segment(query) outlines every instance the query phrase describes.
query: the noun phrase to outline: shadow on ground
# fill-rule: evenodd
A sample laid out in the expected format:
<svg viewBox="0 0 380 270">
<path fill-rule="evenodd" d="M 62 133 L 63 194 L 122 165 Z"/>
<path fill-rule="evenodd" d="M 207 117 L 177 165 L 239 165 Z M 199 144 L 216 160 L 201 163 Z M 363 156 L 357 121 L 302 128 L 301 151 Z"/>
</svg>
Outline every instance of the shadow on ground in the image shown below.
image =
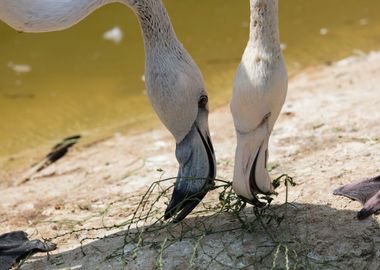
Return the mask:
<svg viewBox="0 0 380 270">
<path fill-rule="evenodd" d="M 274 205 L 263 215 L 255 216 L 253 207 L 248 207 L 239 213 L 215 213 L 209 216 L 198 213 L 196 217 L 191 217 L 178 224 L 159 223 L 154 226 L 141 226 L 128 230 L 123 230 L 100 239 L 86 242 L 80 247 L 63 252 L 38 257 L 24 265 L 21 269 L 186 269 L 290 269 L 325 269 L 376 269 L 380 263 L 380 225 L 373 217 L 360 222 L 356 218 L 356 212 L 334 209 L 326 205 L 300 204 L 288 204 L 286 205 Z M 78 236 L 78 242 L 87 236 L 83 232 Z"/>
</svg>

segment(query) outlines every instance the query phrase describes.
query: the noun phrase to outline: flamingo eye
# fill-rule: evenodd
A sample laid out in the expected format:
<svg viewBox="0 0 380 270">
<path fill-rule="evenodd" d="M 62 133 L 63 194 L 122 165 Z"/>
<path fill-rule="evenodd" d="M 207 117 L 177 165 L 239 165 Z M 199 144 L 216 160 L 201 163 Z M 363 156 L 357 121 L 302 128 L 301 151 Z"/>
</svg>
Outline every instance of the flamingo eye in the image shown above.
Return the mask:
<svg viewBox="0 0 380 270">
<path fill-rule="evenodd" d="M 204 95 L 203 95 L 199 98 L 198 105 L 200 108 L 203 108 L 207 105 L 208 101 L 208 96 Z"/>
</svg>

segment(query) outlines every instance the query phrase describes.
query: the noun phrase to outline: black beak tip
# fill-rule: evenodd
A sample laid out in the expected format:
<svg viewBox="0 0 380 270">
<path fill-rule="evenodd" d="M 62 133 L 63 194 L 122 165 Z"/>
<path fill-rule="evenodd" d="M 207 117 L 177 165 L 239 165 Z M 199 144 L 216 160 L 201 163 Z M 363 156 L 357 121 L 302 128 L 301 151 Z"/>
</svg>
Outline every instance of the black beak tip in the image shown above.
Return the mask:
<svg viewBox="0 0 380 270">
<path fill-rule="evenodd" d="M 259 208 L 264 208 L 267 204 L 267 203 L 260 201 L 254 193 L 253 198 L 254 199 L 248 199 L 242 196 L 238 196 L 246 203 L 252 205 L 255 207 L 261 209 Z"/>
<path fill-rule="evenodd" d="M 370 208 L 369 210 L 364 208 L 360 210 L 357 214 L 357 218 L 360 220 L 362 220 L 369 217 L 370 216 L 374 213 Z"/>
<path fill-rule="evenodd" d="M 174 192 L 170 201 L 165 211 L 164 218 L 164 220 L 167 220 L 171 218 L 179 211 L 180 211 L 181 203 L 180 199 L 179 201 L 178 199 L 175 192 Z"/>
<path fill-rule="evenodd" d="M 339 188 L 338 188 L 333 191 L 333 195 L 342 195 L 342 189 L 344 188 L 341 187 Z"/>
<path fill-rule="evenodd" d="M 185 193 L 175 189 L 172 195 L 172 197 L 168 206 L 166 209 L 164 216 L 164 220 L 169 220 L 167 219 L 173 218 L 173 222 L 178 222 L 184 219 L 187 215 L 191 213 L 197 205 L 201 202 L 208 192 L 214 185 L 214 181 L 213 181 L 204 186 L 202 190 L 196 193 Z"/>
<path fill-rule="evenodd" d="M 172 205 L 172 203 L 170 203 L 166 209 L 165 212 L 164 216 L 164 220 L 167 220 L 175 216 L 180 210 L 179 207 L 181 206 Z"/>
<path fill-rule="evenodd" d="M 201 202 L 200 198 L 195 197 L 193 198 L 184 199 L 180 200 L 176 199 L 172 199 L 164 214 L 164 219 L 167 220 L 171 218 L 173 218 L 173 222 L 176 223 L 181 221 L 186 218 L 187 215 L 191 213 L 194 208 Z"/>
</svg>

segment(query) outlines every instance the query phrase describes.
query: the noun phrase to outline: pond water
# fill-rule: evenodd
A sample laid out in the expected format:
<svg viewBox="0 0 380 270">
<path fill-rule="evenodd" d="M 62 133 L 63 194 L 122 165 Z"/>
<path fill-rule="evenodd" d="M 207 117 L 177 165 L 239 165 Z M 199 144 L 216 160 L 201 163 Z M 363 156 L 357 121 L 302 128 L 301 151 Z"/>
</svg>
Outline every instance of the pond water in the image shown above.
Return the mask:
<svg viewBox="0 0 380 270">
<path fill-rule="evenodd" d="M 33 34 L 17 33 L 0 21 L 0 156 L 10 155 L 48 143 L 52 143 L 66 136 L 78 133 L 92 136 L 113 131 L 133 132 L 138 128 L 156 125 L 157 120 L 147 100 L 143 79 L 144 67 L 144 51 L 139 26 L 133 13 L 126 7 L 119 4 L 113 4 L 102 8 L 71 29 L 53 33 Z M 293 73 L 307 66 L 339 59 L 354 53 L 366 52 L 380 47 L 380 0 L 280 0 L 280 26 L 282 43 L 289 71 Z M 212 108 L 227 103 L 230 97 L 233 77 L 247 40 L 249 27 L 249 0 L 165 0 L 166 5 L 178 36 L 201 68 L 208 88 Z M 118 30 L 112 35 L 117 38 L 121 32 L 123 36 L 120 43 L 103 38 L 105 33 L 116 26 Z"/>
</svg>

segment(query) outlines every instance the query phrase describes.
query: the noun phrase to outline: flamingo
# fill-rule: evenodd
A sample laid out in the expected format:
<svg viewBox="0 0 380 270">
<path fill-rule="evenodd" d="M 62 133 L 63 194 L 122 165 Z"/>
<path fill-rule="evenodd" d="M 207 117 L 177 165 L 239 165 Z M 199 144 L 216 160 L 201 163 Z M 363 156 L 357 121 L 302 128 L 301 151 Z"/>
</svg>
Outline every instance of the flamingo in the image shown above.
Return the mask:
<svg viewBox="0 0 380 270">
<path fill-rule="evenodd" d="M 364 207 L 357 213 L 357 219 L 364 219 L 374 214 L 380 210 L 380 175 L 368 178 L 360 180 L 356 182 L 346 185 L 334 190 L 333 194 L 347 197 L 353 200 L 359 201 Z"/>
<path fill-rule="evenodd" d="M 145 50 L 145 81 L 150 102 L 159 118 L 174 137 L 176 144 L 175 154 L 179 165 L 178 174 L 172 196 L 165 213 L 165 219 L 172 218 L 177 221 L 184 219 L 197 205 L 207 193 L 207 189 L 212 183 L 216 173 L 215 157 L 208 126 L 208 95 L 205 88 L 201 72 L 192 58 L 177 38 L 168 14 L 161 0 L 31 0 L 0 0 L 0 19 L 16 30 L 23 32 L 48 32 L 66 29 L 77 23 L 102 6 L 114 2 L 120 2 L 131 8 L 137 16 L 141 27 Z"/>
<path fill-rule="evenodd" d="M 233 96 L 230 105 L 237 136 L 237 143 L 233 181 L 233 187 L 236 193 L 249 202 L 257 206 L 264 206 L 256 197 L 256 193 L 270 194 L 274 192 L 270 177 L 267 171 L 268 149 L 268 140 L 278 117 L 286 97 L 288 77 L 281 50 L 278 25 L 278 0 L 250 0 L 250 8 L 251 12 L 249 40 L 236 74 L 234 82 Z M 334 190 L 334 195 L 344 196 L 362 203 L 363 207 L 357 214 L 358 219 L 365 219 L 380 210 L 380 175 L 368 178 L 346 185 Z"/>
<path fill-rule="evenodd" d="M 250 31 L 249 40 L 243 55 L 234 80 L 232 99 L 230 105 L 237 137 L 237 142 L 233 180 L 233 188 L 235 192 L 249 202 L 257 206 L 262 205 L 256 197 L 256 193 L 270 194 L 274 191 L 271 179 L 267 171 L 268 149 L 268 142 L 275 123 L 279 115 L 287 94 L 288 76 L 281 50 L 278 23 L 278 0 L 250 0 Z"/>
</svg>

